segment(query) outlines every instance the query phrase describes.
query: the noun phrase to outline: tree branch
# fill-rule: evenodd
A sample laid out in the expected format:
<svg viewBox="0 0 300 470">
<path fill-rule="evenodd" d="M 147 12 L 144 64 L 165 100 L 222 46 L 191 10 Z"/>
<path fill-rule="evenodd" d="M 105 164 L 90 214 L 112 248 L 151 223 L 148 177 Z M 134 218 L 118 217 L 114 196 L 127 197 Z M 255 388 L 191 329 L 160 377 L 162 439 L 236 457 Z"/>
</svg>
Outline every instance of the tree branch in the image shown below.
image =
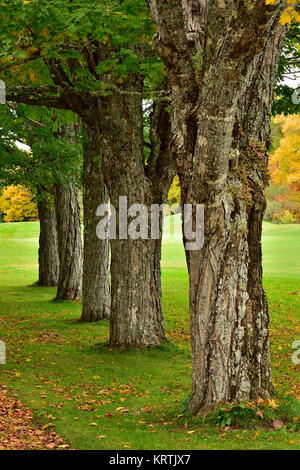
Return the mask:
<svg viewBox="0 0 300 470">
<path fill-rule="evenodd" d="M 153 40 L 153 46 L 164 60 L 169 73 L 169 81 L 172 88 L 177 86 L 186 90 L 186 99 L 192 100 L 197 91 L 195 77 L 195 73 L 192 61 L 191 51 L 188 44 L 185 24 L 184 13 L 181 0 L 147 0 L 158 29 L 158 33 Z"/>
<path fill-rule="evenodd" d="M 151 114 L 150 129 L 150 138 L 151 144 L 145 144 L 151 148 L 151 153 L 145 169 L 147 177 L 151 180 L 153 185 L 163 192 L 167 194 L 171 183 L 176 173 L 174 160 L 171 154 L 171 144 L 172 136 L 170 116 L 169 112 L 167 111 L 168 101 L 161 101 L 153 103 L 153 110 Z"/>
<path fill-rule="evenodd" d="M 53 96 L 48 93 L 58 93 L 61 91 L 59 87 L 55 86 L 45 86 L 43 87 L 8 87 L 6 90 L 6 100 L 14 102 L 37 106 L 45 106 L 54 108 L 59 109 L 68 109 L 67 103 L 64 99 L 61 94 L 58 96 Z"/>
</svg>

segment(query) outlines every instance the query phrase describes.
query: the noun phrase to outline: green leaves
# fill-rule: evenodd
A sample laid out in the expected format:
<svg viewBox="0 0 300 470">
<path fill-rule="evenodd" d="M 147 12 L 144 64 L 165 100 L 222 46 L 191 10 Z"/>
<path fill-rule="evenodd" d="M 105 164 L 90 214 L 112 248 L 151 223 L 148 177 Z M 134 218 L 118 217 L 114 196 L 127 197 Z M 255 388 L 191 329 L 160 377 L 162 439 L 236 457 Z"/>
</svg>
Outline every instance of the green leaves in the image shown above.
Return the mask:
<svg viewBox="0 0 300 470">
<path fill-rule="evenodd" d="M 12 67 L 18 65 L 17 77 L 25 85 L 53 84 L 44 62 L 50 59 L 60 60 L 65 73 L 76 91 L 102 89 L 101 74 L 108 72 L 123 78 L 130 73 L 140 73 L 146 77 L 147 88 L 160 83 L 163 67 L 155 54 L 153 54 L 151 42 L 155 27 L 145 2 L 139 0 L 109 1 L 102 0 L 96 2 L 88 0 L 77 2 L 58 0 L 33 0 L 24 4 L 24 0 L 14 0 L 4 5 L 0 20 L 0 70 L 5 70 L 1 77 L 14 85 L 16 77 Z"/>
<path fill-rule="evenodd" d="M 80 135 L 71 143 L 68 139 L 55 137 L 61 125 L 70 125 L 78 119 L 72 112 L 51 110 L 42 107 L 38 108 L 24 105 L 20 105 L 13 110 L 2 105 L 1 109 L 2 113 L 0 136 L 0 186 L 6 186 L 12 184 L 24 184 L 28 186 L 34 191 L 40 183 L 46 188 L 50 188 L 54 182 L 66 182 L 71 180 L 80 185 L 82 165 L 82 148 Z M 29 144 L 31 148 L 31 152 L 20 150 L 16 145 L 16 141 Z"/>
<path fill-rule="evenodd" d="M 275 99 L 273 105 L 273 115 L 284 113 L 285 115 L 290 114 L 298 114 L 300 111 L 300 106 L 293 103 L 292 96 L 297 82 L 292 86 L 288 85 L 286 81 L 287 77 L 292 80 L 299 76 L 300 64 L 300 47 L 299 43 L 300 31 L 300 24 L 291 24 L 288 30 L 285 39 L 284 50 L 279 62 L 277 85 L 275 89 Z M 300 7 L 298 6 L 298 9 L 300 13 Z"/>
</svg>

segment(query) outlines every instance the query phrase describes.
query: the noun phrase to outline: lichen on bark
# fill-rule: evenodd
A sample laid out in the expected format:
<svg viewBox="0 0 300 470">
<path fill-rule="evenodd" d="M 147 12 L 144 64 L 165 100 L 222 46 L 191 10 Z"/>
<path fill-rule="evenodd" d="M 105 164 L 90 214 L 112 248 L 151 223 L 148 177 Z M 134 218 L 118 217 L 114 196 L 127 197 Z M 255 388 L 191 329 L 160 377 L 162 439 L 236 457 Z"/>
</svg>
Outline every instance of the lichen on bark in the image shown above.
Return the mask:
<svg viewBox="0 0 300 470">
<path fill-rule="evenodd" d="M 164 61 L 171 86 L 172 97 L 173 153 L 181 185 L 182 203 L 205 204 L 205 240 L 203 248 L 196 252 L 186 252 L 189 274 L 190 298 L 191 336 L 193 356 L 193 385 L 189 409 L 192 413 L 205 415 L 221 402 L 254 399 L 268 394 L 272 388 L 271 381 L 268 342 L 268 313 L 266 299 L 262 286 L 261 247 L 261 227 L 265 206 L 264 189 L 267 183 L 267 148 L 274 80 L 284 32 L 278 23 L 282 5 L 267 6 L 264 0 L 257 1 L 254 8 L 249 8 L 249 2 L 230 1 L 226 2 L 206 1 L 193 37 L 200 36 L 203 44 L 203 66 L 197 74 L 193 65 L 194 45 L 188 41 L 191 24 L 188 10 L 190 2 L 181 3 L 174 0 L 151 0 L 150 4 L 159 30 L 154 45 Z"/>
</svg>

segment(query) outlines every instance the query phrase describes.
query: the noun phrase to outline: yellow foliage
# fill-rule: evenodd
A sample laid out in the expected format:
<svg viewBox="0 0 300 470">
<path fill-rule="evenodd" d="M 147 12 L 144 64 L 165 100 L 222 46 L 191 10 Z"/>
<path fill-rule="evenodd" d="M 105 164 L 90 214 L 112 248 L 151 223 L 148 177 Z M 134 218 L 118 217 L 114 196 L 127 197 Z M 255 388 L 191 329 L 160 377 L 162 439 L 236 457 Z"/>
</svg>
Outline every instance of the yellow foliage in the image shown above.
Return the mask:
<svg viewBox="0 0 300 470">
<path fill-rule="evenodd" d="M 292 186 L 296 189 L 300 189 L 300 115 L 291 115 L 287 116 L 281 115 L 275 118 L 275 123 L 281 125 L 283 137 L 280 142 L 279 146 L 270 158 L 270 169 L 273 180 L 278 184 L 287 184 Z"/>
<path fill-rule="evenodd" d="M 298 12 L 297 13 L 296 8 L 298 1 L 299 0 L 287 0 L 287 4 L 288 6 L 283 12 L 280 19 L 280 22 L 282 25 L 291 24 L 293 20 L 297 22 L 300 22 L 300 16 Z M 266 0 L 266 4 L 268 5 L 275 4 L 279 3 L 280 0 Z"/>
<path fill-rule="evenodd" d="M 36 204 L 33 200 L 33 196 L 28 189 L 20 185 L 16 186 L 12 185 L 3 190 L 2 194 L 0 198 L 0 211 L 4 213 L 4 222 L 18 222 L 23 221 L 34 220 L 38 218 L 38 213 Z"/>
</svg>

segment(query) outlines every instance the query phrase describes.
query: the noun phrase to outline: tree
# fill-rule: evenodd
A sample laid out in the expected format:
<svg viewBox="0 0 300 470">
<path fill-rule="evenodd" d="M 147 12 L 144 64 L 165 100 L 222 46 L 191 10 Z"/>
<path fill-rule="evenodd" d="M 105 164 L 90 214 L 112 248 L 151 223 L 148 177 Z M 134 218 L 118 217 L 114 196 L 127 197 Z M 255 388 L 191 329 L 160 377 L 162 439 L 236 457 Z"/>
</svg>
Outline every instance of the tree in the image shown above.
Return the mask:
<svg viewBox="0 0 300 470">
<path fill-rule="evenodd" d="M 56 213 L 53 201 L 42 192 L 40 192 L 38 200 L 38 211 L 40 223 L 39 250 L 39 275 L 38 286 L 43 287 L 52 287 L 57 286 L 59 277 L 59 257 L 58 250 L 57 227 Z"/>
<path fill-rule="evenodd" d="M 97 209 L 100 204 L 104 204 L 108 202 L 108 193 L 104 181 L 101 169 L 99 150 L 100 146 L 97 141 L 98 135 L 94 134 L 91 127 L 84 125 L 84 134 L 83 153 L 84 157 L 83 180 L 84 229 L 84 252 L 83 275 L 83 296 L 82 313 L 81 320 L 91 322 L 98 321 L 109 317 L 111 304 L 110 289 L 109 266 L 109 242 L 108 237 L 104 240 L 99 240 L 95 228 L 98 222 Z"/>
<path fill-rule="evenodd" d="M 24 187 L 20 186 L 9 186 L 8 188 L 4 189 L 0 198 L 0 209 L 4 214 L 4 222 L 20 222 L 25 221 L 36 220 L 38 216 L 37 208 L 32 195 L 28 189 Z"/>
<path fill-rule="evenodd" d="M 149 4 L 158 29 L 154 44 L 165 63 L 172 93 L 173 151 L 181 184 L 182 204 L 205 204 L 205 239 L 203 249 L 186 252 L 190 283 L 190 306 L 193 359 L 193 388 L 189 408 L 194 414 L 207 414 L 220 402 L 254 399 L 267 394 L 272 390 L 268 346 L 268 317 L 266 299 L 262 286 L 261 253 L 260 241 L 262 217 L 265 209 L 264 189 L 266 182 L 268 136 L 272 95 L 284 28 L 278 23 L 282 5 L 266 5 L 262 0 L 249 3 L 237 1 L 182 2 L 171 0 L 150 0 Z"/>
<path fill-rule="evenodd" d="M 60 183 L 56 183 L 54 193 L 57 219 L 58 247 L 60 265 L 58 285 L 56 300 L 77 300 L 82 298 L 82 266 L 83 256 L 81 232 L 80 209 L 78 195 L 78 190 L 75 185 L 71 183 L 64 185 Z"/>
<path fill-rule="evenodd" d="M 31 105 L 44 105 L 61 109 L 70 109 L 78 114 L 86 125 L 91 128 L 101 146 L 99 150 L 103 177 L 112 202 L 118 213 L 119 205 L 119 195 L 128 195 L 128 204 L 144 202 L 148 204 L 161 201 L 173 178 L 168 152 L 169 138 L 161 137 L 159 128 L 156 139 L 152 143 L 151 159 L 145 163 L 143 144 L 143 97 L 159 99 L 153 116 L 155 121 L 162 122 L 164 131 L 169 127 L 169 115 L 164 111 L 168 103 L 159 100 L 167 95 L 160 84 L 161 61 L 152 53 L 149 41 L 154 29 L 145 4 L 139 1 L 112 2 L 107 9 L 106 2 L 82 2 L 81 7 L 70 2 L 31 2 L 25 5 L 19 1 L 14 1 L 5 7 L 1 20 L 15 25 L 1 34 L 6 44 L 3 55 L 3 78 L 9 81 L 7 98 L 12 101 L 21 102 Z M 153 346 L 166 340 L 161 307 L 160 270 L 160 240 L 111 241 L 111 345 L 127 347 L 138 346 Z M 20 83 L 16 82 L 10 71 L 18 67 Z M 124 260 L 120 269 L 119 259 Z"/>
<path fill-rule="evenodd" d="M 30 118 L 24 119 L 26 115 L 21 112 L 19 116 L 20 105 L 17 110 L 7 107 L 2 109 L 1 143 L 0 146 L 0 159 L 1 163 L 0 178 L 1 185 L 13 184 L 24 184 L 28 185 L 35 196 L 38 208 L 38 214 L 40 221 L 39 256 L 39 278 L 37 284 L 41 287 L 45 287 L 56 286 L 58 281 L 59 267 L 59 261 L 57 243 L 56 215 L 52 198 L 48 192 L 45 192 L 45 186 L 39 185 L 36 180 L 35 174 L 37 169 L 31 152 L 25 151 L 21 151 L 15 143 L 18 138 L 19 142 L 26 143 L 26 126 L 24 125 Z M 44 166 L 44 159 L 40 162 L 39 169 Z M 46 172 L 49 173 L 49 167 Z"/>
<path fill-rule="evenodd" d="M 281 125 L 282 138 L 276 150 L 271 154 L 270 165 L 271 173 L 274 180 L 277 184 L 288 184 L 296 189 L 300 190 L 300 117 L 299 113 L 294 115 L 285 116 L 281 115 L 276 117 L 274 122 Z"/>
<path fill-rule="evenodd" d="M 287 28 L 284 46 L 279 62 L 277 81 L 275 89 L 275 98 L 273 104 L 273 115 L 284 113 L 285 115 L 299 113 L 299 106 L 296 101 L 292 98 L 295 92 L 295 90 L 289 83 L 294 80 L 299 79 L 300 67 L 299 40 L 300 29 L 299 25 L 300 9 L 299 1 L 291 0 L 288 3 L 288 9 L 282 20 Z M 285 81 L 289 78 L 289 82 Z"/>
<path fill-rule="evenodd" d="M 81 232 L 81 227 L 79 197 L 76 177 L 72 176 L 73 171 L 70 169 L 63 174 L 58 176 L 51 186 L 51 191 L 53 191 L 56 216 L 59 262 L 59 275 L 57 289 L 56 300 L 77 300 L 82 298 L 82 274 L 83 252 Z M 76 139 L 79 133 L 79 126 L 77 122 L 67 124 L 60 121 L 54 120 L 56 130 L 52 129 L 53 135 L 49 134 L 32 142 L 33 152 L 42 159 L 42 153 L 51 160 L 55 148 L 61 152 L 56 154 L 56 158 L 60 157 L 63 161 L 64 154 L 72 162 L 71 156 L 78 158 L 78 151 L 76 145 Z"/>
<path fill-rule="evenodd" d="M 81 275 L 76 274 L 81 263 L 81 237 L 76 240 L 80 245 L 78 250 L 73 249 L 77 242 L 72 238 L 62 223 L 57 226 L 57 222 L 61 221 L 61 217 L 57 217 L 57 210 L 61 210 L 61 204 L 63 200 L 67 200 L 70 189 L 70 181 L 73 181 L 73 191 L 77 199 L 77 204 L 64 206 L 64 215 L 70 221 L 75 220 L 79 226 L 80 234 L 80 221 L 76 215 L 78 211 L 78 191 L 74 183 L 79 182 L 81 169 L 79 162 L 82 157 L 75 140 L 71 142 L 60 136 L 56 135 L 61 121 L 71 125 L 74 120 L 73 113 L 54 112 L 46 108 L 35 110 L 28 106 L 20 105 L 2 107 L 2 143 L 0 148 L 1 168 L 0 178 L 3 183 L 26 183 L 35 195 L 38 206 L 40 221 L 39 270 L 39 286 L 58 286 L 58 292 L 60 300 L 73 298 L 71 292 L 76 291 L 76 296 L 80 295 L 80 289 L 74 289 L 74 285 L 68 286 L 69 279 L 78 277 L 78 282 L 81 286 Z M 59 264 L 58 247 L 58 239 L 65 246 L 70 245 L 68 252 L 73 254 L 70 258 L 66 258 L 60 253 L 62 262 Z M 31 152 L 20 151 L 15 144 L 16 140 L 31 146 Z M 59 187 L 61 197 L 59 201 L 54 198 L 54 187 Z M 67 229 L 72 230 L 72 224 Z M 58 227 L 59 237 L 56 235 Z M 75 272 L 70 274 L 73 268 Z M 55 199 L 57 203 L 55 209 Z M 79 252 L 80 256 L 76 259 Z M 67 273 L 68 277 L 64 278 Z"/>
<path fill-rule="evenodd" d="M 142 202 L 150 208 L 151 204 L 162 204 L 167 198 L 168 190 L 174 174 L 169 162 L 169 154 L 170 124 L 165 102 L 155 103 L 151 117 L 151 128 L 150 132 L 151 152 L 146 165 L 144 160 L 142 96 L 143 78 L 135 73 L 123 80 L 121 92 L 102 96 L 98 100 L 95 115 L 99 116 L 95 129 L 101 143 L 101 161 L 104 180 L 108 190 L 111 203 L 118 214 L 120 210 L 120 196 L 127 195 L 127 206 Z M 136 347 L 153 346 L 167 340 L 162 316 L 160 270 L 161 244 L 161 230 L 157 240 L 147 239 L 130 239 L 120 232 L 120 225 L 117 217 L 116 238 L 111 240 L 111 294 L 112 298 L 110 320 L 110 345 L 120 347 Z M 110 83 L 113 77 L 109 77 Z"/>
</svg>

